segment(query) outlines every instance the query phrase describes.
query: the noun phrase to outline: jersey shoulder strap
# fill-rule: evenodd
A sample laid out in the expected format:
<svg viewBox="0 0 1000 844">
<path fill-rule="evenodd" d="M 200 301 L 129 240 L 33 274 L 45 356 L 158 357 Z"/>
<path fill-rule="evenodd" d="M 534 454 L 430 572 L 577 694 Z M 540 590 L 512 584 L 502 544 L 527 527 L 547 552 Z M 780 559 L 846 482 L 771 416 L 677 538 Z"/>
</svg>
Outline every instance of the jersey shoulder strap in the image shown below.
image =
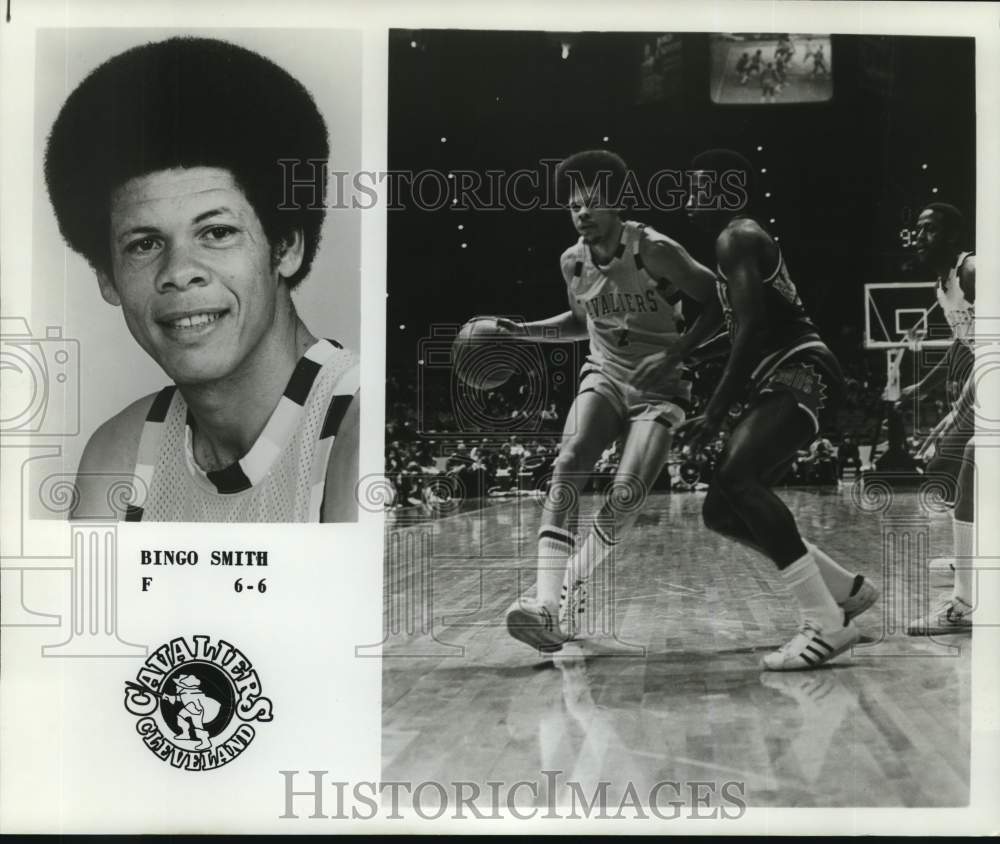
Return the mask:
<svg viewBox="0 0 1000 844">
<path fill-rule="evenodd" d="M 164 424 L 177 392 L 177 385 L 170 385 L 161 389 L 154 399 L 146 415 L 141 433 L 132 482 L 133 490 L 130 503 L 126 506 L 125 521 L 142 521 L 145 503 L 151 487 L 164 430 Z"/>
</svg>

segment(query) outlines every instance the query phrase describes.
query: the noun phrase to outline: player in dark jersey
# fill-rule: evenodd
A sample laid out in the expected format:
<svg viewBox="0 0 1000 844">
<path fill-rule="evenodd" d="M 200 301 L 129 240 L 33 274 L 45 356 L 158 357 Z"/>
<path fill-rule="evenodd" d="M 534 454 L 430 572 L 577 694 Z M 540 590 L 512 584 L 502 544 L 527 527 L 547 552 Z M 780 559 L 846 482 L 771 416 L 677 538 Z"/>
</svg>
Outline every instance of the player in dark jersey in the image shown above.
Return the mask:
<svg viewBox="0 0 1000 844">
<path fill-rule="evenodd" d="M 776 78 L 777 76 L 777 84 L 776 88 L 779 93 L 785 83 L 787 78 L 786 71 L 786 59 L 782 56 L 778 56 L 776 55 L 774 63 Z"/>
<path fill-rule="evenodd" d="M 952 409 L 939 424 L 922 450 L 934 445 L 936 453 L 925 472 L 927 478 L 945 478 L 952 493 L 955 566 L 953 592 L 942 594 L 930 612 L 908 624 L 907 635 L 933 635 L 971 630 L 971 618 L 974 605 L 974 572 L 970 563 L 975 554 L 975 408 L 974 351 L 975 253 L 960 248 L 964 232 L 964 218 L 958 209 L 946 203 L 931 203 L 922 210 L 917 221 L 916 249 L 919 260 L 938 277 L 937 300 L 952 330 L 953 341 L 943 360 L 920 380 L 901 391 L 901 403 L 928 392 L 943 378 L 947 378 L 947 393 Z"/>
<path fill-rule="evenodd" d="M 692 164 L 692 189 L 687 209 L 694 222 L 717 236 L 716 248 L 719 303 L 730 335 L 731 349 L 724 371 L 702 417 L 687 426 L 692 452 L 714 439 L 731 407 L 742 399 L 743 410 L 725 446 L 704 503 L 703 516 L 708 528 L 753 548 L 772 559 L 799 604 L 801 631 L 780 649 L 765 656 L 763 666 L 771 670 L 807 669 L 823 664 L 854 644 L 861 636 L 851 619 L 872 605 L 879 596 L 874 586 L 860 575 L 850 573 L 801 537 L 793 514 L 771 488 L 787 469 L 800 449 L 807 449 L 819 431 L 819 414 L 843 382 L 839 365 L 820 337 L 801 302 L 775 239 L 747 212 L 753 188 L 752 168 L 744 157 L 731 150 L 713 150 L 699 155 Z M 733 201 L 732 185 L 741 184 L 745 190 L 741 201 Z"/>
<path fill-rule="evenodd" d="M 790 62 L 795 50 L 793 42 L 788 34 L 779 35 L 779 42 L 774 54 L 775 61 Z"/>
<path fill-rule="evenodd" d="M 761 102 L 769 102 L 773 103 L 776 90 L 778 83 L 778 77 L 772 62 L 768 62 L 760 77 L 761 89 Z"/>
<path fill-rule="evenodd" d="M 739 84 L 743 85 L 747 82 L 748 76 L 748 69 L 750 60 L 748 52 L 744 52 L 738 61 L 735 68 L 736 71 L 739 76 Z"/>
<path fill-rule="evenodd" d="M 821 44 L 812 55 L 813 62 L 812 76 L 823 75 L 828 75 L 829 71 L 826 63 L 822 45 Z"/>
</svg>

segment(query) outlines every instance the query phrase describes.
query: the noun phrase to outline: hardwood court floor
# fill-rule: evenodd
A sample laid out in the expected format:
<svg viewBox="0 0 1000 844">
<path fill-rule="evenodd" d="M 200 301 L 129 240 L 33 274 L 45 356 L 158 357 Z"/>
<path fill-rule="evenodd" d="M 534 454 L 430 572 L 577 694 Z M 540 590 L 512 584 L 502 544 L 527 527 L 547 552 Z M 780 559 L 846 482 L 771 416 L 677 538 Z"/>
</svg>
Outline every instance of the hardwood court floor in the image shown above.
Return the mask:
<svg viewBox="0 0 1000 844">
<path fill-rule="evenodd" d="M 659 494 L 652 498 L 591 596 L 598 615 L 587 622 L 593 637 L 566 647 L 562 656 L 545 659 L 507 635 L 502 618 L 514 598 L 532 585 L 540 503 L 522 498 L 420 524 L 398 523 L 387 532 L 387 633 L 383 648 L 383 778 L 404 781 L 539 782 L 541 803 L 549 798 L 544 770 L 562 772 L 559 782 L 573 780 L 589 794 L 603 779 L 611 783 L 609 795 L 617 800 L 630 784 L 643 796 L 659 781 L 743 782 L 748 806 L 960 806 L 968 803 L 971 636 L 949 636 L 933 641 L 904 637 L 900 628 L 938 592 L 926 583 L 926 557 L 950 555 L 951 531 L 948 514 L 924 511 L 915 493 L 898 493 L 885 513 L 861 512 L 848 487 L 837 490 L 782 490 L 804 533 L 847 567 L 862 572 L 881 586 L 884 600 L 857 621 L 869 641 L 822 670 L 787 673 L 761 672 L 758 659 L 794 634 L 797 616 L 769 562 L 702 529 L 699 516 L 703 493 Z M 585 516 L 597 499 L 587 497 L 580 507 Z"/>
</svg>

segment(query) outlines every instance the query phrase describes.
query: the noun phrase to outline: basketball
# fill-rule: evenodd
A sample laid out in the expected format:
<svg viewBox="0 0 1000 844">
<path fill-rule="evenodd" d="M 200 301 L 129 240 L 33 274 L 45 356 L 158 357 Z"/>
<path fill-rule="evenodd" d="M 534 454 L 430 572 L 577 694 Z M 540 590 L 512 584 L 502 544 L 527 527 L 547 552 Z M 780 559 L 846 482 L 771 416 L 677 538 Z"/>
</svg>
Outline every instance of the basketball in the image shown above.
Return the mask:
<svg viewBox="0 0 1000 844">
<path fill-rule="evenodd" d="M 516 356 L 506 339 L 510 334 L 498 322 L 495 317 L 475 317 L 464 324 L 455 339 L 453 347 L 453 361 L 456 374 L 464 385 L 481 390 L 495 389 L 508 381 L 516 370 Z"/>
</svg>

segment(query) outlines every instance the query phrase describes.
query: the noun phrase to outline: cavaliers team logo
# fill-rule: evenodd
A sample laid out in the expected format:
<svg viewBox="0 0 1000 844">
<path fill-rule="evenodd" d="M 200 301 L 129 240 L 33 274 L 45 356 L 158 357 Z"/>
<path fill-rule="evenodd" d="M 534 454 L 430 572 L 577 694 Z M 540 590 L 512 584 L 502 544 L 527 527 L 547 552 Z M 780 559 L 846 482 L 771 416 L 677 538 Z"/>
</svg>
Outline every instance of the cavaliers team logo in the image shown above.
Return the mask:
<svg viewBox="0 0 1000 844">
<path fill-rule="evenodd" d="M 262 695 L 261 682 L 251 661 L 239 650 L 224 640 L 213 643 L 210 636 L 177 637 L 155 650 L 147 659 L 133 681 L 126 681 L 125 708 L 139 718 L 135 728 L 152 753 L 175 767 L 186 770 L 209 770 L 221 767 L 236 758 L 250 745 L 256 734 L 252 722 L 269 722 L 273 718 L 271 701 Z"/>
</svg>

